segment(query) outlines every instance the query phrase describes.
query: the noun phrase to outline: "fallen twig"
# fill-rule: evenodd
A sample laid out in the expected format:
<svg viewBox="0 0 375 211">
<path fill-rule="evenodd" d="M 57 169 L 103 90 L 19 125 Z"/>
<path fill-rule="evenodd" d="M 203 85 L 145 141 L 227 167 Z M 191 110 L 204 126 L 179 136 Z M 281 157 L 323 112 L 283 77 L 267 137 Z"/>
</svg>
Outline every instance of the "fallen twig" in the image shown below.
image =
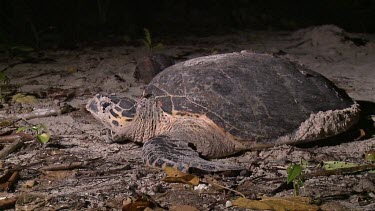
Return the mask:
<svg viewBox="0 0 375 211">
<path fill-rule="evenodd" d="M 10 143 L 18 139 L 21 139 L 21 136 L 17 134 L 12 134 L 8 135 L 0 136 L 0 142 L 5 143 Z"/>
<path fill-rule="evenodd" d="M 366 164 L 358 166 L 346 168 L 340 168 L 332 170 L 319 170 L 315 172 L 310 173 L 301 175 L 301 177 L 303 180 L 308 179 L 319 176 L 341 175 L 352 174 L 361 172 L 365 171 L 374 170 L 375 168 L 375 164 Z"/>
<path fill-rule="evenodd" d="M 31 119 L 44 117 L 55 116 L 56 116 L 62 113 L 60 109 L 50 108 L 43 108 L 41 109 L 36 109 L 32 111 L 29 113 L 14 114 L 8 115 L 3 115 L 5 114 L 0 115 L 0 118 L 4 118 L 8 119 L 12 118 L 21 119 L 26 119 L 24 120 Z"/>
<path fill-rule="evenodd" d="M 205 177 L 207 183 L 212 184 L 210 185 L 216 186 L 221 188 L 235 193 L 239 195 L 244 198 L 246 198 L 246 196 L 242 193 L 233 189 L 226 187 L 220 184 L 219 183 L 214 181 L 214 179 L 209 177 Z"/>
<path fill-rule="evenodd" d="M 67 170 L 72 170 L 78 168 L 82 168 L 85 164 L 86 166 L 86 162 L 69 162 L 71 163 L 56 164 L 48 166 L 43 167 L 38 170 L 46 171 L 50 171 Z"/>
<path fill-rule="evenodd" d="M 33 136 L 29 134 L 23 133 L 19 132 L 21 133 L 12 134 L 8 135 L 0 136 L 0 142 L 5 143 L 9 143 L 21 138 L 25 141 L 34 139 L 34 136 Z"/>
<path fill-rule="evenodd" d="M 20 138 L 17 139 L 12 142 L 12 143 L 5 147 L 0 151 L 0 159 L 2 159 L 6 157 L 13 152 L 19 149 L 24 145 L 24 141 Z"/>
<path fill-rule="evenodd" d="M 21 119 L 26 120 L 30 119 L 46 117 L 55 116 L 68 113 L 72 111 L 76 110 L 76 108 L 74 108 L 67 104 L 66 106 L 59 108 L 41 108 L 35 109 L 32 111 L 28 113 L 24 113 L 6 114 L 0 114 L 0 118 L 9 119 Z"/>
</svg>

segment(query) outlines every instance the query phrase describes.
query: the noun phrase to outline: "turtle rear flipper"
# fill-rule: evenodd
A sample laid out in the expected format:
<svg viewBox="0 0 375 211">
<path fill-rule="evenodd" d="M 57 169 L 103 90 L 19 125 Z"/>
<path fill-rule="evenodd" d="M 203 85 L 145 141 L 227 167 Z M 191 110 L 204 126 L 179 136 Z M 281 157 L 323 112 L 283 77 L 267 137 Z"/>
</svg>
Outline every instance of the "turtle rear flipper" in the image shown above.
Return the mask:
<svg viewBox="0 0 375 211">
<path fill-rule="evenodd" d="M 227 164 L 211 161 L 204 160 L 203 158 L 199 157 L 199 153 L 189 146 L 188 142 L 181 140 L 176 140 L 171 138 L 167 136 L 158 136 L 151 139 L 144 144 L 142 151 L 142 156 L 144 160 L 147 165 L 159 168 L 164 168 L 167 166 L 173 167 L 181 171 L 186 172 L 192 171 L 205 172 L 217 172 L 234 171 L 238 172 L 244 169 L 243 167 L 235 165 Z"/>
</svg>

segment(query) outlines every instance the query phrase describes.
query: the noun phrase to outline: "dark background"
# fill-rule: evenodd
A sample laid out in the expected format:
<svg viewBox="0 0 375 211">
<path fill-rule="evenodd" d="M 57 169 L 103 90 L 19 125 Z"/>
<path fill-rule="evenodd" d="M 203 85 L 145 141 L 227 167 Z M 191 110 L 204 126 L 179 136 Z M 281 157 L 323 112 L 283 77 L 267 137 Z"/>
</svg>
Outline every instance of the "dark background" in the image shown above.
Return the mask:
<svg viewBox="0 0 375 211">
<path fill-rule="evenodd" d="M 65 48 L 73 48 L 89 44 L 99 40 L 110 40 L 114 42 L 121 39 L 129 41 L 143 38 L 143 28 L 148 28 L 154 38 L 160 37 L 194 35 L 203 36 L 253 30 L 293 30 L 313 25 L 334 24 L 350 32 L 358 32 L 371 33 L 375 32 L 375 0 L 319 0 L 315 1 L 289 0 L 188 0 L 154 0 L 150 1 L 142 0 L 127 1 L 113 0 L 0 0 L 0 46 L 24 45 L 36 48 L 49 48 L 54 47 Z"/>
</svg>

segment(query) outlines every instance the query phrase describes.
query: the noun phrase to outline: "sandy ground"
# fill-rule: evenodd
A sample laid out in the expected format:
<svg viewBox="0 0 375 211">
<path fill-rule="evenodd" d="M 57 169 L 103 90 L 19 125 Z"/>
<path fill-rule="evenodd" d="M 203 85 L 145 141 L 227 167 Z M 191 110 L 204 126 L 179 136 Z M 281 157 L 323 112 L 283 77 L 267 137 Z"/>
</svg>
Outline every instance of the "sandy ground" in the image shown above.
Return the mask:
<svg viewBox="0 0 375 211">
<path fill-rule="evenodd" d="M 57 109 L 67 105 L 74 107 L 73 111 L 59 115 L 18 121 L 14 127 L 2 127 L 1 133 L 8 132 L 26 124 L 45 124 L 52 135 L 51 141 L 44 145 L 34 141 L 29 141 L 19 150 L 0 160 L 0 176 L 8 168 L 20 168 L 20 179 L 9 192 L 0 192 L 0 197 L 20 196 L 17 202 L 17 210 L 113 210 L 120 209 L 122 201 L 136 193 L 148 195 L 165 208 L 183 204 L 193 206 L 200 210 L 242 210 L 236 207 L 225 208 L 225 203 L 238 197 L 235 193 L 216 189 L 208 185 L 208 190 L 195 190 L 187 185 L 165 183 L 160 180 L 166 175 L 159 170 L 144 166 L 140 158 L 141 147 L 132 143 L 118 144 L 105 143 L 107 130 L 84 110 L 86 102 L 96 93 L 108 94 L 112 93 L 137 99 L 141 94 L 145 84 L 136 81 L 133 76 L 136 64 L 135 60 L 147 52 L 146 48 L 127 46 L 124 42 L 123 46 L 107 47 L 93 47 L 71 51 L 56 50 L 43 52 L 44 56 L 38 63 L 23 63 L 7 69 L 5 73 L 9 78 L 11 84 L 17 85 L 17 92 L 37 96 L 38 104 L 4 103 L 0 113 L 2 121 L 20 113 L 27 113 L 36 108 Z M 368 113 L 374 115 L 375 91 L 375 35 L 348 33 L 335 26 L 328 25 L 303 29 L 293 32 L 239 32 L 235 34 L 223 36 L 167 38 L 161 42 L 167 47 L 159 52 L 175 57 L 176 62 L 205 55 L 246 50 L 257 52 L 274 53 L 306 66 L 322 74 L 331 80 L 339 87 L 347 91 L 351 97 L 366 105 Z M 236 189 L 251 198 L 266 196 L 287 196 L 293 194 L 293 189 L 287 188 L 275 192 L 282 182 L 272 178 L 286 177 L 286 167 L 292 162 L 298 163 L 301 159 L 309 161 L 309 171 L 322 161 L 342 161 L 358 163 L 364 163 L 363 155 L 367 151 L 375 149 L 375 137 L 369 134 L 363 139 L 354 142 L 355 137 L 343 137 L 346 143 L 308 148 L 282 146 L 229 158 L 228 161 L 240 163 L 248 168 L 252 174 L 233 177 L 223 177 L 215 175 L 216 179 L 232 189 Z M 367 172 L 352 174 L 314 177 L 306 180 L 300 195 L 321 199 L 322 209 L 329 210 L 375 210 L 375 175 Z M 83 162 L 81 166 L 72 170 L 48 171 L 40 170 L 45 166 L 70 162 Z M 17 61 L 17 57 L 10 61 L 0 63 L 0 70 Z"/>
</svg>

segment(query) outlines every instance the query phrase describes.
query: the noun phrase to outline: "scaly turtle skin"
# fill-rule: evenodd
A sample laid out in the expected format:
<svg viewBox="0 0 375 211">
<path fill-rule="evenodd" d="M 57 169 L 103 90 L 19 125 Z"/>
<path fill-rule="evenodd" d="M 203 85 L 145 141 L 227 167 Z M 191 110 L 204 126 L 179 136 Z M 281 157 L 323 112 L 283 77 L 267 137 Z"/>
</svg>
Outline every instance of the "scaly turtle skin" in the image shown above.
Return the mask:
<svg viewBox="0 0 375 211">
<path fill-rule="evenodd" d="M 126 139 L 144 143 L 142 151 L 143 158 L 148 165 L 158 167 L 172 166 L 186 172 L 192 168 L 210 172 L 244 169 L 240 166 L 205 160 L 212 158 L 221 158 L 246 150 L 258 149 L 283 144 L 296 144 L 325 139 L 345 131 L 359 120 L 359 110 L 357 104 L 342 90 L 338 89 L 333 83 L 321 75 L 284 59 L 264 54 L 256 54 L 244 51 L 240 53 L 233 53 L 196 58 L 169 67 L 156 76 L 145 89 L 144 96 L 137 102 L 112 96 L 97 95 L 89 101 L 87 108 L 93 115 L 113 131 L 114 142 Z"/>
</svg>

